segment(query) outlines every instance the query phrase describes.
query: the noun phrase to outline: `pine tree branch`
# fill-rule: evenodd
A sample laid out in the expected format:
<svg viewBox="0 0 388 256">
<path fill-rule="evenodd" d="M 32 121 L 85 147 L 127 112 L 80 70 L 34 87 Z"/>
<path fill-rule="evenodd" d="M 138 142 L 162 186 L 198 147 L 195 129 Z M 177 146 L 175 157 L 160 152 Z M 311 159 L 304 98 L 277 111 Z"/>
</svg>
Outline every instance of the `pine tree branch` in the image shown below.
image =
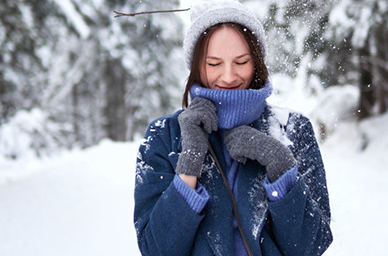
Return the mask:
<svg viewBox="0 0 388 256">
<path fill-rule="evenodd" d="M 191 9 L 189 8 L 185 8 L 187 9 L 181 9 L 167 10 L 149 11 L 133 13 L 123 13 L 115 11 L 112 11 L 117 14 L 117 15 L 113 17 L 115 18 L 124 16 L 128 16 L 133 17 L 137 15 L 149 14 L 160 13 L 177 12 L 187 11 Z"/>
<path fill-rule="evenodd" d="M 305 0 L 305 1 L 293 4 L 290 4 L 283 7 L 278 7 L 278 9 L 285 9 L 296 8 L 303 5 L 304 6 L 305 6 L 309 3 L 311 3 L 311 1 L 307 0 Z"/>
</svg>

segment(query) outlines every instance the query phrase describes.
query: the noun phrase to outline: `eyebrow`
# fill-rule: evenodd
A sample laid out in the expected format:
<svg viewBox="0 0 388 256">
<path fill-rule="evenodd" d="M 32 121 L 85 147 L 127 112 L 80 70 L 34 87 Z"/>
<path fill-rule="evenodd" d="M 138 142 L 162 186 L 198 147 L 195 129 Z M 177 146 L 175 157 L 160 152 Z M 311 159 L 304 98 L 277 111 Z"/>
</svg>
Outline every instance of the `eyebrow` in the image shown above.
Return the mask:
<svg viewBox="0 0 388 256">
<path fill-rule="evenodd" d="M 250 53 L 245 53 L 241 55 L 240 55 L 234 58 L 236 59 L 241 58 L 246 56 L 250 56 Z M 212 59 L 217 60 L 221 59 L 221 58 L 213 56 L 207 56 L 206 59 Z"/>
</svg>

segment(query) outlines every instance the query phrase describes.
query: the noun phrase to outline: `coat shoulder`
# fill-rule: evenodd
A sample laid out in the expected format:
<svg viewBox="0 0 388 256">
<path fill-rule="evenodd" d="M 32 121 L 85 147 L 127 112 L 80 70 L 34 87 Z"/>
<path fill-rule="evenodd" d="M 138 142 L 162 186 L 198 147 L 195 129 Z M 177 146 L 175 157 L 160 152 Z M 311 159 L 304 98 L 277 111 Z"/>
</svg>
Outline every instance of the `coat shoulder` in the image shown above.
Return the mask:
<svg viewBox="0 0 388 256">
<path fill-rule="evenodd" d="M 153 136 L 165 137 L 178 136 L 180 133 L 180 128 L 178 120 L 178 117 L 182 110 L 179 110 L 171 114 L 165 115 L 155 119 L 149 123 L 145 135 L 145 137 L 150 137 L 148 136 L 155 137 Z"/>
<path fill-rule="evenodd" d="M 169 158 L 171 156 L 171 152 L 179 152 L 181 149 L 181 135 L 178 117 L 182 110 L 179 110 L 174 113 L 159 117 L 152 121 L 149 124 L 139 148 L 140 153 L 142 154 L 144 159 L 148 157 L 152 157 L 153 154 L 162 155 L 166 158 Z"/>
<path fill-rule="evenodd" d="M 177 110 L 176 112 L 159 117 L 150 122 L 148 129 L 150 129 L 150 127 L 159 128 L 164 128 L 167 126 L 175 126 L 179 125 L 178 120 L 178 118 L 179 114 L 184 110 Z"/>
<path fill-rule="evenodd" d="M 290 123 L 302 122 L 302 123 L 306 122 L 310 122 L 310 121 L 307 117 L 300 113 L 285 107 L 281 107 L 273 105 L 269 105 L 267 106 L 268 112 L 267 118 L 271 117 L 277 120 L 277 121 L 280 125 L 285 126 L 292 124 Z"/>
<path fill-rule="evenodd" d="M 266 128 L 268 134 L 282 142 L 284 145 L 289 146 L 294 145 L 296 140 L 300 140 L 301 134 L 306 128 L 309 130 L 313 128 L 308 118 L 302 114 L 291 110 L 287 108 L 274 106 L 268 106 L 264 114 L 264 120 L 262 122 Z"/>
</svg>

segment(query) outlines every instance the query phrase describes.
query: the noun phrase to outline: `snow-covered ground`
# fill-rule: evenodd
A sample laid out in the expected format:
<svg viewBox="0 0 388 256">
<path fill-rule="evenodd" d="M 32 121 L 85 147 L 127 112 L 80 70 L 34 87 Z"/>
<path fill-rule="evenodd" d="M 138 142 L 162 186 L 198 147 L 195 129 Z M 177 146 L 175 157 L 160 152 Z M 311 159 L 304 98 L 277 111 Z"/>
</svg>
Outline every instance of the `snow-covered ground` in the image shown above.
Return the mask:
<svg viewBox="0 0 388 256">
<path fill-rule="evenodd" d="M 387 200 L 388 192 L 388 136 L 386 132 L 388 125 L 388 115 L 367 121 L 369 132 L 367 136 L 374 137 L 363 153 L 359 149 L 363 143 L 357 137 L 358 132 L 354 123 L 343 124 L 337 132 L 322 148 L 323 155 L 326 165 L 332 212 L 332 229 L 334 233 L 334 242 L 325 255 L 355 255 L 360 256 L 373 255 L 384 256 L 388 255 L 388 220 L 387 216 L 388 208 Z"/>
<path fill-rule="evenodd" d="M 107 140 L 94 147 L 84 150 L 75 150 L 42 160 L 32 159 L 24 161 L 11 162 L 1 159 L 0 164 L 0 255 L 4 256 L 99 255 L 139 255 L 133 224 L 133 194 L 136 154 L 138 143 L 115 143 Z M 388 188 L 388 173 L 387 169 L 388 135 L 385 131 L 388 126 L 388 114 L 357 125 L 352 121 L 340 123 L 336 131 L 321 147 L 326 166 L 332 211 L 332 228 L 335 240 L 325 255 L 361 255 L 388 255 L 388 245 L 386 241 L 388 234 L 387 202 Z M 365 150 L 361 152 L 360 147 L 367 144 L 360 140 L 360 133 L 364 133 L 363 139 L 369 142 Z"/>
<path fill-rule="evenodd" d="M 44 160 L 29 160 L 25 162 L 8 163 L 0 161 L 0 256 L 16 256 L 89 255 L 139 255 L 137 247 L 135 232 L 132 222 L 133 216 L 133 195 L 135 163 L 137 143 L 115 143 L 108 141 L 104 141 L 97 146 L 84 151 L 76 150 Z"/>
</svg>

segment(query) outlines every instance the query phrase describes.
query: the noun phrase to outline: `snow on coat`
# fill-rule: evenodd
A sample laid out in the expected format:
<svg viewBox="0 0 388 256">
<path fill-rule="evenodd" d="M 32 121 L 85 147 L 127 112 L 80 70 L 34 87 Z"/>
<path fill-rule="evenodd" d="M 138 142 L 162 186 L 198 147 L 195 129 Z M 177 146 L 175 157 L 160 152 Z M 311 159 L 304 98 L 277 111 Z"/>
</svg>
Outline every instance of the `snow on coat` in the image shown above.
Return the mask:
<svg viewBox="0 0 388 256">
<path fill-rule="evenodd" d="M 181 149 L 181 135 L 177 118 L 181 110 L 176 113 L 159 118 L 149 125 L 143 142 L 140 146 L 137 160 L 135 194 L 135 212 L 134 217 L 139 247 L 143 255 L 217 255 L 222 256 L 233 255 L 233 221 L 232 204 L 220 174 L 210 154 L 205 157 L 202 175 L 199 181 L 208 191 L 210 198 L 202 213 L 196 215 L 173 185 L 174 172 Z M 298 165 L 298 178 L 295 186 L 284 198 L 277 202 L 268 201 L 266 191 L 262 185 L 266 175 L 265 168 L 256 161 L 249 160 L 244 164 L 239 164 L 237 202 L 243 229 L 254 255 L 272 256 L 281 255 L 322 255 L 332 241 L 330 226 L 330 211 L 325 172 L 321 156 L 310 121 L 300 114 L 289 113 L 288 118 L 284 118 L 284 114 L 279 116 L 279 109 L 271 111 L 271 107 L 267 107 L 260 118 L 251 125 L 265 133 L 277 136 L 291 148 Z M 209 138 L 224 171 L 226 164 L 224 160 L 221 142 L 217 133 L 213 132 Z"/>
</svg>

